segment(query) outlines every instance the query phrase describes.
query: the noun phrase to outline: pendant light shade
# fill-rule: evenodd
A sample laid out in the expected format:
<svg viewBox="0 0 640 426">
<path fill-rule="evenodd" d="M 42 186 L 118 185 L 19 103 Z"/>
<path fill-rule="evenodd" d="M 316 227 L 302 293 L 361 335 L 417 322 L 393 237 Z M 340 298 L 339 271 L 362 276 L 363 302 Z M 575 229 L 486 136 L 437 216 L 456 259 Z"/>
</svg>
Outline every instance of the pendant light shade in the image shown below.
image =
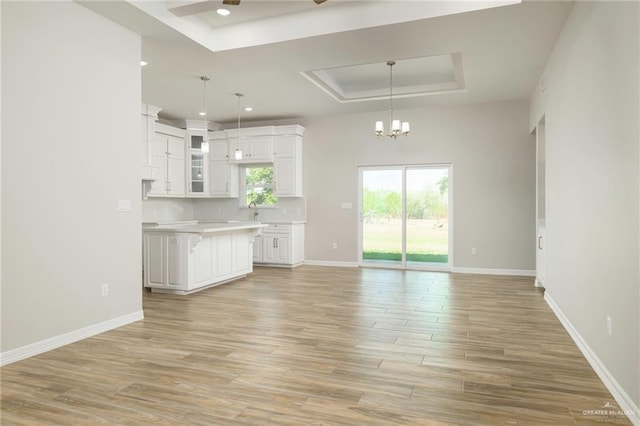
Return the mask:
<svg viewBox="0 0 640 426">
<path fill-rule="evenodd" d="M 389 80 L 390 92 L 390 117 L 389 122 L 390 132 L 386 136 L 395 139 L 400 135 L 406 136 L 410 131 L 410 127 L 409 122 L 401 122 L 400 120 L 394 119 L 393 114 L 393 67 L 396 63 L 391 60 L 386 63 L 389 67 L 390 76 Z M 375 134 L 379 137 L 385 136 L 384 125 L 383 121 L 376 121 L 375 126 Z"/>
</svg>

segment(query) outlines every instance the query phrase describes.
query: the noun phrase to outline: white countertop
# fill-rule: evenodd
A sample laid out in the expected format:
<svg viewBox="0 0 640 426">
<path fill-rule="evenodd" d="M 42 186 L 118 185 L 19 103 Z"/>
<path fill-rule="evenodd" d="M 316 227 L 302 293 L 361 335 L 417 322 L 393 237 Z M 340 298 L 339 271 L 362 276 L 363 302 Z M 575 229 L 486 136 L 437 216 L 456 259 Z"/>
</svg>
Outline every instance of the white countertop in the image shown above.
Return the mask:
<svg viewBox="0 0 640 426">
<path fill-rule="evenodd" d="M 304 224 L 307 222 L 304 220 L 294 220 L 272 221 L 271 220 L 263 222 L 266 224 L 278 224 L 276 225 L 284 224 L 282 225 L 290 224 L 294 225 L 295 224 Z"/>
<path fill-rule="evenodd" d="M 177 223 L 152 225 L 150 224 L 143 226 L 143 231 L 148 232 L 160 232 L 183 233 L 197 233 L 199 234 L 225 232 L 265 228 L 269 225 L 258 222 L 234 222 L 208 223 L 187 222 Z"/>
</svg>

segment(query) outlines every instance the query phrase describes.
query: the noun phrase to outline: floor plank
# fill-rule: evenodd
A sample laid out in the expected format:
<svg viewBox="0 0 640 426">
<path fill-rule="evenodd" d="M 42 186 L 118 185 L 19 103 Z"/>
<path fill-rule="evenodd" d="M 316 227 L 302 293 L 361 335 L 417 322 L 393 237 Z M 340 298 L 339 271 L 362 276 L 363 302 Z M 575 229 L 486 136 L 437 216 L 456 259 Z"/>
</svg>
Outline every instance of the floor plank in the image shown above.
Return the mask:
<svg viewBox="0 0 640 426">
<path fill-rule="evenodd" d="M 258 267 L 249 277 L 187 296 L 144 293 L 145 320 L 1 368 L 0 417 L 2 425 L 69 424 L 299 425 L 304 424 L 345 425 L 545 425 L 602 423 L 631 424 L 622 416 L 607 418 L 588 414 L 615 402 L 542 298 L 543 292 L 533 286 L 532 278 L 392 270 L 303 266 L 292 270 Z"/>
</svg>

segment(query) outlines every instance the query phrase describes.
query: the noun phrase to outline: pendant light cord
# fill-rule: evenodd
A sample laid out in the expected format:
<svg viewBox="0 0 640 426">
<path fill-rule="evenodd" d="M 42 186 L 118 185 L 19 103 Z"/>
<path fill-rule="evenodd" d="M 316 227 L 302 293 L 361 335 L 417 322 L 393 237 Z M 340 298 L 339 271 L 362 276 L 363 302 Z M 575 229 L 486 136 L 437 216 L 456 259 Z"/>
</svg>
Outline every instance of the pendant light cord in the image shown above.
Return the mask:
<svg viewBox="0 0 640 426">
<path fill-rule="evenodd" d="M 204 117 L 204 128 L 205 136 L 206 138 L 208 127 L 207 106 L 207 82 L 208 82 L 210 78 L 206 76 L 202 76 L 201 79 L 203 82 L 203 97 L 204 103 L 203 107 Z"/>
<path fill-rule="evenodd" d="M 390 79 L 389 77 L 390 82 L 389 87 L 390 85 L 390 121 L 389 125 L 390 127 L 390 131 L 393 131 L 392 127 L 393 123 L 393 66 L 395 65 L 395 61 L 388 61 L 387 64 L 390 68 Z"/>
<path fill-rule="evenodd" d="M 241 115 L 241 105 L 240 100 L 243 95 L 244 94 L 238 93 L 236 93 L 236 95 L 238 100 L 237 104 L 238 102 L 238 138 L 239 136 L 240 125 Z"/>
</svg>

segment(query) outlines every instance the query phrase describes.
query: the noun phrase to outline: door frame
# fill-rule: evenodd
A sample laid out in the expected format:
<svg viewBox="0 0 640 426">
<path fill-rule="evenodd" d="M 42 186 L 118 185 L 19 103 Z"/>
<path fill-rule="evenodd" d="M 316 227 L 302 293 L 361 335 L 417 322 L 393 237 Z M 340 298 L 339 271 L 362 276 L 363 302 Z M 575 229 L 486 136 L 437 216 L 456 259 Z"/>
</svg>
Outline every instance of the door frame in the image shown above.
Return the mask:
<svg viewBox="0 0 640 426">
<path fill-rule="evenodd" d="M 430 164 L 407 164 L 358 166 L 358 185 L 357 189 L 358 197 L 358 221 L 357 244 L 357 259 L 359 267 L 412 270 L 420 270 L 452 272 L 454 263 L 454 250 L 453 246 L 454 236 L 454 227 L 453 223 L 454 211 L 454 199 L 453 194 L 454 190 L 453 163 L 432 163 Z M 448 261 L 446 264 L 442 263 L 425 263 L 422 265 L 415 264 L 407 265 L 406 256 L 406 177 L 408 169 L 428 168 L 437 169 L 448 168 L 448 204 L 447 208 L 448 230 Z M 363 199 L 363 172 L 367 170 L 402 170 L 402 253 L 401 262 L 396 264 L 387 264 L 371 262 L 364 262 L 363 257 L 363 211 L 362 207 Z"/>
</svg>

